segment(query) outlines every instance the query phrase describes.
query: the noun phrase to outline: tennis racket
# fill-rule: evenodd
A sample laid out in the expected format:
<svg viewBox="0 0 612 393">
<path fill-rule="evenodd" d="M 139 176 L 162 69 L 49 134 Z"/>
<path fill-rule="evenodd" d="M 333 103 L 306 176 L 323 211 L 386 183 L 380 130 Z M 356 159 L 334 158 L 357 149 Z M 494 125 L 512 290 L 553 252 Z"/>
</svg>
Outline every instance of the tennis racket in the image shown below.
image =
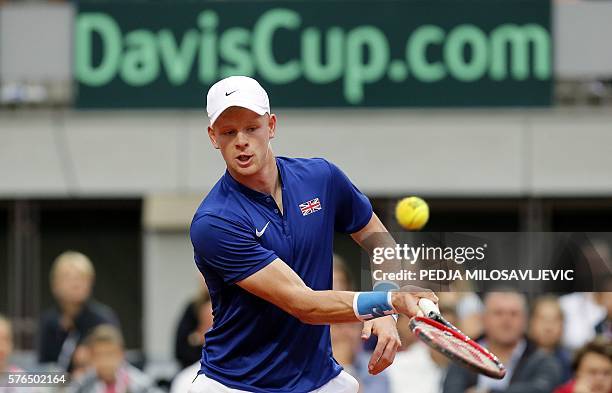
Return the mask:
<svg viewBox="0 0 612 393">
<path fill-rule="evenodd" d="M 441 353 L 453 361 L 462 365 L 474 371 L 496 379 L 502 379 L 506 373 L 506 369 L 496 356 L 460 331 L 460 330 L 443 318 L 434 302 L 428 299 L 420 298 L 418 305 L 426 317 L 413 317 L 410 321 L 410 328 L 415 335 L 433 349 Z"/>
</svg>

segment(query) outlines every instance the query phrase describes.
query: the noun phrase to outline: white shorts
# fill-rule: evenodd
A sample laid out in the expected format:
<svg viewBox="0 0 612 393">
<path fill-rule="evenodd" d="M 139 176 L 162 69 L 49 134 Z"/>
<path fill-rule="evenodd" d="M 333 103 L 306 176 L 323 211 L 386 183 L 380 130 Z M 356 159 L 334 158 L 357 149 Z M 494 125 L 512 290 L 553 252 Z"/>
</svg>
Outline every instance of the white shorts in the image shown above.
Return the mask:
<svg viewBox="0 0 612 393">
<path fill-rule="evenodd" d="M 341 373 L 337 376 L 321 387 L 311 392 L 312 393 L 357 393 L 359 389 L 359 385 L 356 379 L 346 372 L 341 370 Z M 214 380 L 209 378 L 205 374 L 201 374 L 196 377 L 189 389 L 188 393 L 235 393 L 246 392 L 246 391 L 229 388 Z"/>
</svg>

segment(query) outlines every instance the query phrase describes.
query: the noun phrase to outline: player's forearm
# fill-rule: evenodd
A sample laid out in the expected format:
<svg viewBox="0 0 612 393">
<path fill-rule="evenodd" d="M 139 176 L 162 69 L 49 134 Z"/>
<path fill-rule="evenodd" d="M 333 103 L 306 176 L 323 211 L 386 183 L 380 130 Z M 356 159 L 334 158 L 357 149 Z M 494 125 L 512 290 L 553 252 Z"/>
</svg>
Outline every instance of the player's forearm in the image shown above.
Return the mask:
<svg viewBox="0 0 612 393">
<path fill-rule="evenodd" d="M 277 259 L 262 269 L 236 284 L 247 291 L 277 306 L 305 323 L 314 324 L 324 324 L 354 322 L 391 314 L 397 311 L 412 316 L 415 312 L 416 303 L 409 294 L 403 294 L 384 292 L 352 292 L 323 290 L 319 291 L 310 289 L 294 271 L 281 260 Z M 408 305 L 408 299 L 412 299 L 412 303 Z M 430 292 L 424 296 L 431 296 Z"/>
<path fill-rule="evenodd" d="M 316 291 L 307 289 L 297 293 L 291 304 L 291 309 L 287 311 L 304 323 L 313 324 L 326 324 L 356 322 L 359 321 L 353 309 L 353 300 L 356 292 L 326 290 L 322 291 Z"/>
<path fill-rule="evenodd" d="M 349 322 L 353 322 L 358 320 L 353 310 L 353 304 L 354 292 L 334 291 L 318 291 L 310 289 L 295 272 L 281 260 L 277 259 L 262 269 L 236 284 L 251 293 L 277 306 L 305 323 L 316 324 L 323 324 Z"/>
<path fill-rule="evenodd" d="M 401 313 L 413 317 L 419 311 L 417 300 L 426 296 L 436 303 L 437 299 L 431 292 L 417 292 L 413 293 L 397 292 L 358 292 L 336 291 L 313 291 L 308 289 L 296 295 L 295 300 L 289 304 L 293 305 L 287 311 L 305 323 L 314 324 L 348 323 L 372 319 L 397 313 Z"/>
</svg>

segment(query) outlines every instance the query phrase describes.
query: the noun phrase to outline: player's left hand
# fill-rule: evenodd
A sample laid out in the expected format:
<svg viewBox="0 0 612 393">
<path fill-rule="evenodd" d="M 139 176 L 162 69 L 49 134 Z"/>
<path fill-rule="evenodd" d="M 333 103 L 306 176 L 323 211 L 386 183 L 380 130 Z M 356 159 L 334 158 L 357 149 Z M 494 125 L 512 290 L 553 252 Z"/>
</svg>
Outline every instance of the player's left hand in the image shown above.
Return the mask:
<svg viewBox="0 0 612 393">
<path fill-rule="evenodd" d="M 393 363 L 397 351 L 401 345 L 401 342 L 397 331 L 395 319 L 391 316 L 386 317 L 378 318 L 364 322 L 362 333 L 362 339 L 367 340 L 373 333 L 378 338 L 376 347 L 371 356 L 368 366 L 368 370 L 370 374 L 375 375 L 379 373 Z"/>
</svg>

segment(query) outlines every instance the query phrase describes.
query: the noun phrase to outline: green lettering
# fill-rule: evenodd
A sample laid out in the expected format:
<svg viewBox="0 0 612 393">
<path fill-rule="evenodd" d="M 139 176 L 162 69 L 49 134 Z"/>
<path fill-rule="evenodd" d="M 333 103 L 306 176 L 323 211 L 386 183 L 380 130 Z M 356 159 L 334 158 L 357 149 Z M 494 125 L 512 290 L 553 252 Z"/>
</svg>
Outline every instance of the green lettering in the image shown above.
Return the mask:
<svg viewBox="0 0 612 393">
<path fill-rule="evenodd" d="M 218 25 L 218 17 L 216 13 L 212 11 L 202 11 L 198 17 L 198 24 L 202 31 L 202 35 L 200 43 L 199 56 L 199 80 L 205 84 L 209 84 L 216 80 L 218 71 L 217 56 L 217 36 L 216 29 Z"/>
<path fill-rule="evenodd" d="M 428 83 L 438 81 L 446 76 L 445 68 L 441 62 L 428 62 L 427 57 L 427 46 L 435 44 L 440 44 L 444 41 L 445 33 L 443 29 L 434 25 L 423 25 L 415 30 L 407 43 L 406 50 L 406 55 L 410 70 L 417 80 Z"/>
<path fill-rule="evenodd" d="M 162 63 L 166 71 L 170 83 L 175 86 L 183 84 L 187 79 L 191 70 L 198 45 L 199 35 L 196 30 L 190 30 L 185 33 L 181 45 L 177 45 L 176 41 L 172 32 L 168 29 L 164 29 L 158 33 L 159 49 Z"/>
<path fill-rule="evenodd" d="M 277 63 L 274 57 L 273 48 L 273 37 L 276 31 L 281 28 L 290 29 L 294 29 L 300 27 L 301 19 L 298 13 L 292 10 L 286 9 L 273 9 L 262 15 L 255 25 L 253 32 L 253 53 L 257 66 L 258 71 L 263 77 L 271 82 L 279 84 L 292 82 L 300 76 L 300 65 L 298 60 L 292 60 L 288 61 L 284 64 Z"/>
<path fill-rule="evenodd" d="M 406 65 L 402 60 L 393 60 L 389 66 L 388 72 L 388 76 L 390 80 L 397 83 L 405 80 L 408 75 Z"/>
<path fill-rule="evenodd" d="M 448 38 L 444 47 L 444 58 L 449 70 L 450 74 L 458 80 L 466 82 L 473 81 L 482 78 L 486 71 L 488 62 L 488 44 L 486 35 L 481 29 L 473 25 L 465 24 L 456 27 L 449 33 Z M 471 46 L 471 56 L 469 61 L 465 59 L 464 50 L 466 45 Z"/>
<path fill-rule="evenodd" d="M 160 67 L 156 49 L 155 35 L 151 32 L 147 30 L 135 30 L 125 35 L 126 50 L 121 67 L 121 76 L 126 83 L 133 86 L 143 86 L 155 80 L 159 75 L 159 71 Z"/>
<path fill-rule="evenodd" d="M 536 78 L 540 80 L 546 80 L 550 78 L 551 72 L 551 58 L 550 37 L 548 31 L 541 26 L 536 24 L 529 24 L 521 27 L 513 24 L 505 24 L 492 31 L 490 41 L 491 59 L 490 74 L 492 79 L 497 80 L 502 80 L 508 77 L 508 45 L 511 56 L 511 73 L 513 78 L 517 80 L 524 80 L 528 78 L 530 73 L 530 68 L 529 59 L 530 51 L 529 44 L 531 43 L 533 47 L 533 73 Z"/>
<path fill-rule="evenodd" d="M 321 43 L 321 32 L 316 28 L 312 27 L 304 30 L 302 37 L 302 55 L 305 78 L 314 83 L 318 83 L 322 84 L 331 82 L 340 78 L 342 74 L 344 34 L 341 28 L 337 27 L 330 28 L 326 35 L 325 56 L 327 63 L 323 65 Z"/>
<path fill-rule="evenodd" d="M 248 49 L 251 37 L 250 32 L 244 28 L 235 27 L 226 30 L 221 36 L 219 44 L 221 57 L 230 64 L 223 65 L 221 68 L 221 76 L 224 77 L 235 75 L 243 75 L 248 76 L 253 75 L 255 70 L 253 62 Z"/>
<path fill-rule="evenodd" d="M 352 30 L 347 34 L 346 55 L 347 60 L 344 84 L 344 94 L 347 101 L 353 104 L 357 104 L 363 101 L 364 97 L 364 84 L 377 81 L 384 75 L 390 56 L 389 44 L 385 35 L 377 28 L 373 26 L 361 26 Z M 368 60 L 366 63 L 365 56 L 367 52 Z"/>
<path fill-rule="evenodd" d="M 91 86 L 100 86 L 106 84 L 114 78 L 119 64 L 121 52 L 121 40 L 122 38 L 120 28 L 113 18 L 103 13 L 82 13 L 77 18 L 75 30 L 75 71 L 76 77 L 81 83 Z M 94 37 L 96 33 L 100 36 L 102 43 L 102 62 L 97 66 L 93 64 L 93 59 L 94 55 L 92 46 Z"/>
</svg>

